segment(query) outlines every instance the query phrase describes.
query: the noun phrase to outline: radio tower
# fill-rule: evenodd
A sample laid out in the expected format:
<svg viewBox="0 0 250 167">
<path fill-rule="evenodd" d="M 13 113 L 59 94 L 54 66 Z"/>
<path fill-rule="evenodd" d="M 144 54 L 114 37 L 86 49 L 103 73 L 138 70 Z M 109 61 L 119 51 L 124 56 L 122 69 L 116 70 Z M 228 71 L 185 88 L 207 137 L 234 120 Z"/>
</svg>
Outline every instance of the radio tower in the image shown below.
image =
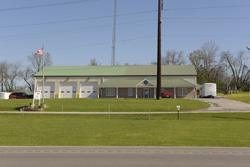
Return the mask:
<svg viewBox="0 0 250 167">
<path fill-rule="evenodd" d="M 112 51 L 111 62 L 111 66 L 115 66 L 115 55 L 116 57 L 115 52 L 116 37 L 116 12 L 117 4 L 117 0 L 115 0 L 114 9 L 114 19 L 113 32 L 112 47 Z"/>
</svg>

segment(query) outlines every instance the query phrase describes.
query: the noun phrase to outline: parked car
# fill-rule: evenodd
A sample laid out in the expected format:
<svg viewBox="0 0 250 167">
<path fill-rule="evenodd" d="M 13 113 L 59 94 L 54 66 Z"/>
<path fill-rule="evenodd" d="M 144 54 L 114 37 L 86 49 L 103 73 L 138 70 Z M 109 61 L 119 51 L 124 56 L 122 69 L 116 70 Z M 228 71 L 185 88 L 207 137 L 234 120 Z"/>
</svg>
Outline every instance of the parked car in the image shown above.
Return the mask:
<svg viewBox="0 0 250 167">
<path fill-rule="evenodd" d="M 171 98 L 172 97 L 172 93 L 166 91 L 162 91 L 161 93 L 161 97 L 164 98 Z"/>
<path fill-rule="evenodd" d="M 29 95 L 24 92 L 13 92 L 9 95 L 9 99 L 32 99 L 33 97 L 33 95 Z"/>
</svg>

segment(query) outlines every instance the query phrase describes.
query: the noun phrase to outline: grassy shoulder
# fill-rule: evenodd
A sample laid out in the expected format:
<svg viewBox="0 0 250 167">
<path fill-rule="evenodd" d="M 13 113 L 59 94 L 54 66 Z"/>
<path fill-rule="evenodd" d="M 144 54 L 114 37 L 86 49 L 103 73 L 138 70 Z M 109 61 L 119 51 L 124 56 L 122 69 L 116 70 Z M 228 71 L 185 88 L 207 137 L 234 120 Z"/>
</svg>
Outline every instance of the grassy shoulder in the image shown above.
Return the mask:
<svg viewBox="0 0 250 167">
<path fill-rule="evenodd" d="M 249 97 L 249 92 L 240 92 L 237 94 L 226 95 L 228 96 L 227 99 L 229 99 L 239 101 L 250 104 Z"/>
<path fill-rule="evenodd" d="M 201 146 L 224 147 L 250 147 L 249 139 L 250 135 L 249 126 L 250 128 L 250 113 L 235 113 L 193 114 L 186 113 L 180 115 L 180 120 L 177 120 L 176 114 L 153 115 L 111 115 L 110 120 L 108 115 L 58 115 L 24 114 L 0 114 L 0 145 L 3 146 Z"/>
<path fill-rule="evenodd" d="M 109 112 L 107 111 L 114 112 L 147 112 L 150 110 L 151 112 L 162 111 L 176 111 L 176 106 L 179 105 L 181 106 L 181 111 L 186 111 L 197 110 L 210 107 L 207 103 L 202 102 L 198 100 L 182 99 L 164 99 L 160 100 L 152 99 L 45 99 L 45 103 L 48 107 L 44 111 L 56 111 L 79 112 Z M 32 99 L 12 99 L 10 100 L 0 100 L 0 111 L 17 111 L 20 107 L 24 106 L 28 106 L 32 103 Z M 36 100 L 36 105 L 38 102 Z"/>
</svg>

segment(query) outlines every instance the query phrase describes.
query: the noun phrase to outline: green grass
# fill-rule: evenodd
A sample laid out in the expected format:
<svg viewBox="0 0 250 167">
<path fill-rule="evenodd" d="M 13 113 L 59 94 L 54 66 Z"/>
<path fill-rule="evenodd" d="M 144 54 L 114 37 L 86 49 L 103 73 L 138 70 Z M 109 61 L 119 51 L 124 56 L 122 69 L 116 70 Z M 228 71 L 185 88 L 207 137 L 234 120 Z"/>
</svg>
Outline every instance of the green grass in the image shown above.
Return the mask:
<svg viewBox="0 0 250 167">
<path fill-rule="evenodd" d="M 223 93 L 217 92 L 217 96 L 225 96 L 225 94 Z"/>
<path fill-rule="evenodd" d="M 250 104 L 249 99 L 249 92 L 241 92 L 237 94 L 226 95 L 228 96 L 227 99 L 229 99 L 239 101 Z"/>
<path fill-rule="evenodd" d="M 249 129 L 250 125 L 250 113 L 230 113 L 191 114 L 187 113 L 180 115 L 180 120 L 177 120 L 177 114 L 151 115 L 111 115 L 109 120 L 109 115 L 54 115 L 32 114 L 0 114 L 0 145 L 3 146 L 197 146 L 230 147 L 250 147 L 250 133 Z"/>
<path fill-rule="evenodd" d="M 152 99 L 45 99 L 45 103 L 48 107 L 44 111 L 66 111 L 71 112 L 75 111 L 82 112 L 108 112 L 110 107 L 110 112 L 147 112 L 150 110 L 151 112 L 158 111 L 176 111 L 176 106 L 179 105 L 181 106 L 181 111 L 198 110 L 204 108 L 208 108 L 209 106 L 208 104 L 197 100 L 181 99 L 164 99 L 160 100 Z M 17 111 L 19 107 L 25 106 L 29 106 L 32 100 L 28 99 L 12 99 L 10 100 L 0 100 L 0 111 Z M 36 105 L 38 102 L 36 100 Z"/>
</svg>

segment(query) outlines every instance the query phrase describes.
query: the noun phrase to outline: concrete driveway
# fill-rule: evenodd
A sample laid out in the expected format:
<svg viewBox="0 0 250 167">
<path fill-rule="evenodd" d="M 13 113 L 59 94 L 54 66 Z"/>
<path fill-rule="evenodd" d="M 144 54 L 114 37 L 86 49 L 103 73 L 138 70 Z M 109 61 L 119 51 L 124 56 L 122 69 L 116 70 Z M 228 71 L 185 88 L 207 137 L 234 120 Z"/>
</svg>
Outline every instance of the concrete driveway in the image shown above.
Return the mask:
<svg viewBox="0 0 250 167">
<path fill-rule="evenodd" d="M 207 103 L 211 105 L 210 106 L 208 109 L 201 110 L 204 111 L 222 111 L 229 112 L 227 111 L 238 112 L 250 112 L 250 104 L 248 104 L 238 101 L 231 100 L 223 98 L 217 98 L 213 99 L 209 98 L 199 98 L 199 100 Z"/>
</svg>

